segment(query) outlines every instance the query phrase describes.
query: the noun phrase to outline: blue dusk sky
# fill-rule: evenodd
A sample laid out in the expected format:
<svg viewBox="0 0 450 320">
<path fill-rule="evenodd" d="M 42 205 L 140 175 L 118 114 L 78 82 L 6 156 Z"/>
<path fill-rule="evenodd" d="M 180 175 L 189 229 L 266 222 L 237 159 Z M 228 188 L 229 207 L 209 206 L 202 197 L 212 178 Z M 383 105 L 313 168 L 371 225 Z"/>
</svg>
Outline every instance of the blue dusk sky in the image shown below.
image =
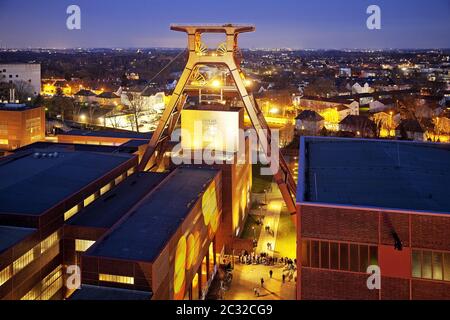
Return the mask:
<svg viewBox="0 0 450 320">
<path fill-rule="evenodd" d="M 301 49 L 384 48 L 450 48 L 450 0 L 245 0 L 163 0 L 0 0 L 0 43 L 1 47 L 18 48 L 38 47 L 45 48 L 105 47 L 186 47 L 185 34 L 169 31 L 170 23 L 250 23 L 256 26 L 256 33 L 242 35 L 240 46 L 250 48 L 297 48 Z M 67 30 L 66 25 L 66 8 L 73 3 L 81 7 L 81 30 Z M 381 7 L 381 30 L 369 30 L 366 26 L 367 15 L 366 10 L 371 3 Z"/>
</svg>

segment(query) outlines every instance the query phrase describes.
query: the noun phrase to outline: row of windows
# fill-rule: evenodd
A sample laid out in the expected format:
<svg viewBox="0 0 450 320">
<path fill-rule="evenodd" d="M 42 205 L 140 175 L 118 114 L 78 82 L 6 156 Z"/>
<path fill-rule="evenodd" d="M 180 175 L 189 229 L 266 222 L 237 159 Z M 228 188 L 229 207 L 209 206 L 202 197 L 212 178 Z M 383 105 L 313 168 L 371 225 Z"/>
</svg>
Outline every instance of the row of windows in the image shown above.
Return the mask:
<svg viewBox="0 0 450 320">
<path fill-rule="evenodd" d="M 112 282 L 116 283 L 129 284 L 134 284 L 134 277 L 121 276 L 117 275 L 105 274 L 100 273 L 99 276 L 99 281 Z"/>
<path fill-rule="evenodd" d="M 378 251 L 376 246 L 357 244 L 310 240 L 302 240 L 302 254 L 301 256 L 302 266 L 308 267 L 328 269 L 366 273 L 368 265 L 378 265 Z"/>
<path fill-rule="evenodd" d="M 94 241 L 86 240 L 76 239 L 75 242 L 75 250 L 78 252 L 84 252 L 89 248 L 96 242 Z"/>
<path fill-rule="evenodd" d="M 57 292 L 62 288 L 63 284 L 63 277 L 62 268 L 63 267 L 59 266 L 51 272 L 49 274 L 24 296 L 20 300 L 48 300 L 54 296 L 56 292 Z"/>
<path fill-rule="evenodd" d="M 12 264 L 0 271 L 0 286 L 10 279 L 11 277 L 19 272 L 40 256 L 42 254 L 55 245 L 59 245 L 60 236 L 59 231 L 56 231 L 20 257 L 13 262 Z"/>
<path fill-rule="evenodd" d="M 0 286 L 2 285 L 11 278 L 12 275 L 10 266 L 7 267 L 0 271 Z"/>
<path fill-rule="evenodd" d="M 446 253 L 426 250 L 412 250 L 412 276 L 416 278 L 450 281 L 450 253 Z"/>
<path fill-rule="evenodd" d="M 66 221 L 72 217 L 80 211 L 82 207 L 80 203 L 68 210 L 64 213 L 64 221 Z M 128 176 L 132 175 L 135 171 L 135 167 L 131 168 L 127 171 L 127 172 L 120 175 L 114 179 L 114 185 L 118 185 L 121 182 Z M 95 192 L 83 200 L 83 206 L 86 207 L 97 199 L 98 195 L 98 192 Z M 101 196 L 102 195 L 109 191 L 113 187 L 113 183 L 112 181 L 105 185 L 106 186 L 101 187 L 99 192 Z"/>
</svg>

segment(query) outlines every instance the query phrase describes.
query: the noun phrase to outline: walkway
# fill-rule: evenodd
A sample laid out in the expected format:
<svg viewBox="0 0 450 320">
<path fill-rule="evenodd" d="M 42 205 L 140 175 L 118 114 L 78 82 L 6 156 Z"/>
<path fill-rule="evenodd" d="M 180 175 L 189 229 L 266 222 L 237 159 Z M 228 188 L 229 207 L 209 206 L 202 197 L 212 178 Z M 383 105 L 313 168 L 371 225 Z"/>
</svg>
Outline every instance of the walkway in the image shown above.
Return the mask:
<svg viewBox="0 0 450 320">
<path fill-rule="evenodd" d="M 236 261 L 233 273 L 233 278 L 230 289 L 224 295 L 224 299 L 231 300 L 237 299 L 248 300 L 258 299 L 265 300 L 291 300 L 295 299 L 295 281 L 289 282 L 287 278 L 284 284 L 282 282 L 282 275 L 285 264 L 280 264 L 275 266 L 255 265 L 243 265 Z M 271 192 L 268 192 L 266 198 L 267 204 L 262 211 L 263 221 L 263 226 L 258 241 L 258 245 L 256 249 L 257 254 L 264 252 L 276 257 L 288 257 L 294 260 L 296 251 L 296 242 L 295 227 L 290 215 L 285 211 L 283 199 L 277 185 L 273 183 Z M 254 290 L 256 286 L 260 292 L 260 297 L 255 297 Z M 258 209 L 251 213 L 260 216 L 262 212 Z M 264 288 L 261 288 L 260 283 L 261 276 L 264 278 Z M 271 234 L 267 233 L 264 227 L 270 225 Z M 267 251 L 267 244 L 269 241 L 272 245 L 272 250 Z M 273 278 L 269 279 L 269 270 L 273 270 Z"/>
</svg>

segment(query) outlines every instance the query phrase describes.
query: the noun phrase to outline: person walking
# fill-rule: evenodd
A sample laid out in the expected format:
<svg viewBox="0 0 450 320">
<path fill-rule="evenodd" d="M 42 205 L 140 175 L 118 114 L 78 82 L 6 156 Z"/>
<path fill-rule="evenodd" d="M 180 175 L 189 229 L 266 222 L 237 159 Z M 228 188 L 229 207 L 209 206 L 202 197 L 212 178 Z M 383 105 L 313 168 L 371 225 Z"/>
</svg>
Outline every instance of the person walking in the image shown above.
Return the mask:
<svg viewBox="0 0 450 320">
<path fill-rule="evenodd" d="M 286 276 L 283 272 L 282 277 L 282 283 L 285 283 Z"/>
<path fill-rule="evenodd" d="M 271 279 L 273 275 L 273 271 L 271 270 L 270 269 L 269 274 L 269 275 Z"/>
<path fill-rule="evenodd" d="M 262 278 L 260 279 L 261 287 L 262 288 L 264 288 L 264 279 Z"/>
</svg>

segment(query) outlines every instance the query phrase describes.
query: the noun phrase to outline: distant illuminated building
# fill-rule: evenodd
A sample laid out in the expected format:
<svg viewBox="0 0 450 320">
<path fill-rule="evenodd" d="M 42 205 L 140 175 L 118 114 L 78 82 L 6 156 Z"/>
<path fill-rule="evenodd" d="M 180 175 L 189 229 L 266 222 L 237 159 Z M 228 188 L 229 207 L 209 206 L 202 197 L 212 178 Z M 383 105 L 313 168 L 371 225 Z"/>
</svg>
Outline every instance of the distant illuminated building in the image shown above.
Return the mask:
<svg viewBox="0 0 450 320">
<path fill-rule="evenodd" d="M 12 63 L 10 64 L 0 64 L 0 82 L 6 82 L 13 83 L 22 82 L 30 86 L 30 95 L 37 96 L 41 91 L 41 64 L 23 63 Z"/>
<path fill-rule="evenodd" d="M 29 107 L 23 104 L 0 104 L 0 149 L 11 150 L 24 146 L 31 143 L 45 139 L 45 112 L 44 107 Z"/>
</svg>

